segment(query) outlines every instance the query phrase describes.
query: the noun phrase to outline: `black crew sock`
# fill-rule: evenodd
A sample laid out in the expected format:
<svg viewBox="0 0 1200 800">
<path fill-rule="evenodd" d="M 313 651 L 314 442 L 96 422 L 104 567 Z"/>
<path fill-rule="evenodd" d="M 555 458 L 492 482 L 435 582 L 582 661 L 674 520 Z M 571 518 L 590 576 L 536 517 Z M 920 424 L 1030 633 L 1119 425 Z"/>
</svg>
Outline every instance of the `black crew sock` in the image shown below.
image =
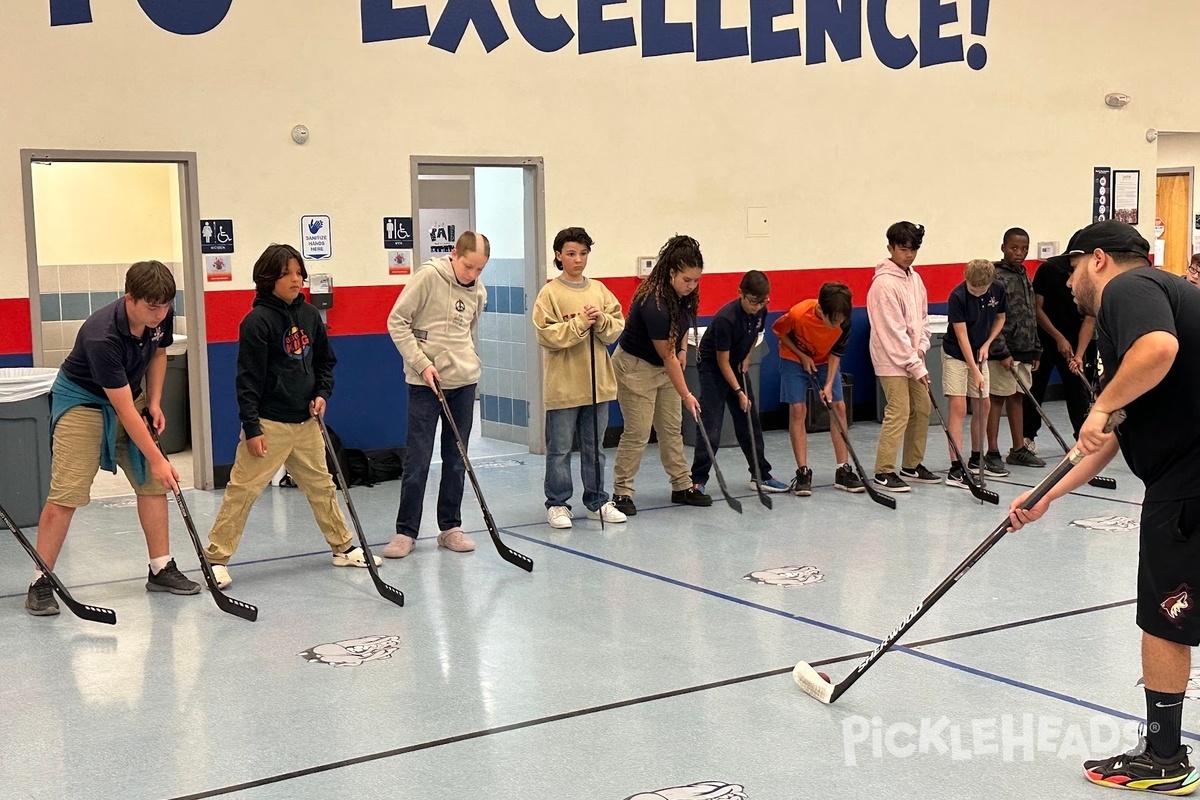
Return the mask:
<svg viewBox="0 0 1200 800">
<path fill-rule="evenodd" d="M 977 462 L 980 458 L 980 451 L 971 451 L 970 459 L 969 460 Z"/>
<path fill-rule="evenodd" d="M 1147 711 L 1147 741 L 1152 752 L 1161 759 L 1169 759 L 1176 755 L 1181 745 L 1181 730 L 1184 693 L 1163 693 L 1154 691 L 1145 688 Z"/>
</svg>

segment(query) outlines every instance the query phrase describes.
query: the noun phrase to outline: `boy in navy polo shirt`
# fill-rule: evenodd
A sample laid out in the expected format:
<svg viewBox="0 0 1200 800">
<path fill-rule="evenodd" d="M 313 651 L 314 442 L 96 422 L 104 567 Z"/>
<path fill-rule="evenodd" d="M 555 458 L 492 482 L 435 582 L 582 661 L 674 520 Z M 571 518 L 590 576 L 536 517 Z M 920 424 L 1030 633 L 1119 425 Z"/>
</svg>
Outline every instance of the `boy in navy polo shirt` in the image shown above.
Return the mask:
<svg viewBox="0 0 1200 800">
<path fill-rule="evenodd" d="M 54 568 L 75 510 L 90 503 L 90 489 L 98 467 L 114 473 L 119 464 L 137 495 L 138 514 L 145 535 L 150 561 L 146 590 L 179 594 L 197 594 L 201 587 L 183 576 L 170 555 L 167 488 L 178 489 L 178 475 L 155 444 L 141 414 L 145 411 L 160 434 L 167 424 L 160 406 L 167 363 L 166 349 L 172 342 L 175 283 L 170 269 L 157 260 L 134 263 L 126 274 L 125 296 L 93 313 L 81 326 L 73 348 L 63 364 L 52 389 L 52 450 L 50 494 L 39 519 L 36 548 L 48 566 Z M 48 616 L 60 613 L 49 579 L 37 571 L 24 605 L 31 615 Z"/>
<path fill-rule="evenodd" d="M 943 394 L 950 399 L 948 433 L 961 453 L 961 432 L 966 413 L 966 396 L 981 398 L 981 410 L 972 417 L 971 426 L 972 450 L 969 466 L 977 466 L 984 441 L 990 405 L 989 371 L 980 369 L 994 340 L 1000 333 L 1005 323 L 1007 308 L 1007 295 L 1003 285 L 995 280 L 995 267 L 989 259 L 974 259 L 965 266 L 965 280 L 952 291 L 948 300 L 948 321 L 951 331 L 944 337 L 941 357 L 943 372 Z M 968 488 L 962 465 L 950 449 L 951 466 L 944 483 L 959 488 Z"/>
<path fill-rule="evenodd" d="M 755 474 L 762 475 L 762 489 L 771 492 L 784 492 L 788 487 L 771 476 L 771 467 L 765 456 L 762 432 L 750 425 L 751 399 L 742 387 L 740 376 L 748 370 L 750 354 L 765 326 L 770 288 L 769 280 L 762 271 L 752 270 L 744 275 L 739 286 L 739 297 L 723 306 L 714 317 L 701 340 L 698 349 L 697 366 L 700 388 L 700 418 L 715 453 L 719 448 L 725 408 L 730 408 L 737 440 L 747 460 L 751 488 L 757 489 Z M 697 489 L 703 491 L 713 464 L 706 447 L 696 446 L 691 473 L 692 482 Z M 758 465 L 753 462 L 750 435 L 757 447 Z"/>
</svg>

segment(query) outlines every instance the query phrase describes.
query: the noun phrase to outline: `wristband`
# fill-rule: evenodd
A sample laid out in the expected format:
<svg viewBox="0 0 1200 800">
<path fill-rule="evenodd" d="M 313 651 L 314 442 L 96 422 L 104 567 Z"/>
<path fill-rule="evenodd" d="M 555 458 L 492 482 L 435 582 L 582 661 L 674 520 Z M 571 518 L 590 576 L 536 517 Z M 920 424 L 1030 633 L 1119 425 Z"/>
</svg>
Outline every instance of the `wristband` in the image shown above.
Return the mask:
<svg viewBox="0 0 1200 800">
<path fill-rule="evenodd" d="M 736 387 L 735 392 L 735 393 L 739 393 L 744 394 L 745 390 L 741 387 Z"/>
</svg>

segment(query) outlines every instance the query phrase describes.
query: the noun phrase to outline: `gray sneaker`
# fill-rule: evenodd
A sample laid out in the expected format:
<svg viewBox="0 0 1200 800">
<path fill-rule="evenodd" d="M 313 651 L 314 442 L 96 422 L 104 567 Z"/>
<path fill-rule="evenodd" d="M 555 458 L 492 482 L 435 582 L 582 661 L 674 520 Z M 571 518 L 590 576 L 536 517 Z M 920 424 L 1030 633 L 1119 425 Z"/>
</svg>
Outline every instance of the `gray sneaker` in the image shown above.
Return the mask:
<svg viewBox="0 0 1200 800">
<path fill-rule="evenodd" d="M 201 588 L 199 584 L 188 579 L 177 568 L 176 562 L 172 559 L 165 567 L 156 574 L 149 570 L 146 590 L 153 592 L 167 592 L 180 595 L 193 595 L 199 593 Z"/>
<path fill-rule="evenodd" d="M 1010 464 L 1027 467 L 1045 467 L 1045 461 L 1036 456 L 1024 446 L 1020 447 L 1022 448 L 1010 450 L 1005 460 Z"/>
<path fill-rule="evenodd" d="M 53 586 L 49 578 L 44 575 L 34 583 L 30 585 L 25 603 L 25 608 L 29 614 L 36 616 L 46 616 L 57 615 L 61 612 L 57 601 L 54 596 Z"/>
</svg>

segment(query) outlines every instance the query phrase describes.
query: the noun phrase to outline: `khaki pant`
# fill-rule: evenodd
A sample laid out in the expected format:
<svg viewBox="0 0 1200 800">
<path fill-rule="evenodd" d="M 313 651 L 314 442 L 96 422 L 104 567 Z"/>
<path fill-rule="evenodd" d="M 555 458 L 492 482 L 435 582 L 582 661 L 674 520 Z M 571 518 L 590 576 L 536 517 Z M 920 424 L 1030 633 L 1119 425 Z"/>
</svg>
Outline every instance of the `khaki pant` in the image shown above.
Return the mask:
<svg viewBox="0 0 1200 800">
<path fill-rule="evenodd" d="M 51 483 L 48 501 L 64 507 L 76 508 L 86 506 L 90 501 L 90 489 L 99 468 L 103 435 L 103 420 L 101 409 L 76 406 L 63 414 L 54 427 L 51 469 Z M 166 495 L 167 489 L 153 477 L 147 464 L 145 484 L 136 483 L 131 467 L 129 452 L 131 442 L 119 419 L 117 423 L 116 448 L 117 462 L 137 495 Z M 144 393 L 134 402 L 138 412 L 144 410 L 146 402 Z"/>
<path fill-rule="evenodd" d="M 352 537 L 337 501 L 336 488 L 327 466 L 323 437 L 315 421 L 309 420 L 303 423 L 283 423 L 262 419 L 261 424 L 267 448 L 266 456 L 260 459 L 249 452 L 243 435 L 236 452 L 235 461 L 220 510 L 210 533 L 206 556 L 212 564 L 228 564 L 240 541 L 251 508 L 280 467 L 284 466 L 308 499 L 317 523 L 332 551 L 343 552 L 351 541 Z"/>
<path fill-rule="evenodd" d="M 923 461 L 931 411 L 931 402 L 926 386 L 922 383 L 907 377 L 891 377 L 879 376 L 879 380 L 886 398 L 886 406 L 877 448 L 875 473 L 897 472 L 895 458 L 899 446 L 903 438 L 903 468 L 914 468 Z"/>
<path fill-rule="evenodd" d="M 617 379 L 617 395 L 624 421 L 624 429 L 618 446 L 614 469 L 614 495 L 633 495 L 633 481 L 638 471 L 653 426 L 657 433 L 660 459 L 669 478 L 673 490 L 685 490 L 691 487 L 690 467 L 685 457 L 681 428 L 682 420 L 682 402 L 664 367 L 656 366 L 625 352 L 618 346 L 612 360 Z"/>
</svg>

